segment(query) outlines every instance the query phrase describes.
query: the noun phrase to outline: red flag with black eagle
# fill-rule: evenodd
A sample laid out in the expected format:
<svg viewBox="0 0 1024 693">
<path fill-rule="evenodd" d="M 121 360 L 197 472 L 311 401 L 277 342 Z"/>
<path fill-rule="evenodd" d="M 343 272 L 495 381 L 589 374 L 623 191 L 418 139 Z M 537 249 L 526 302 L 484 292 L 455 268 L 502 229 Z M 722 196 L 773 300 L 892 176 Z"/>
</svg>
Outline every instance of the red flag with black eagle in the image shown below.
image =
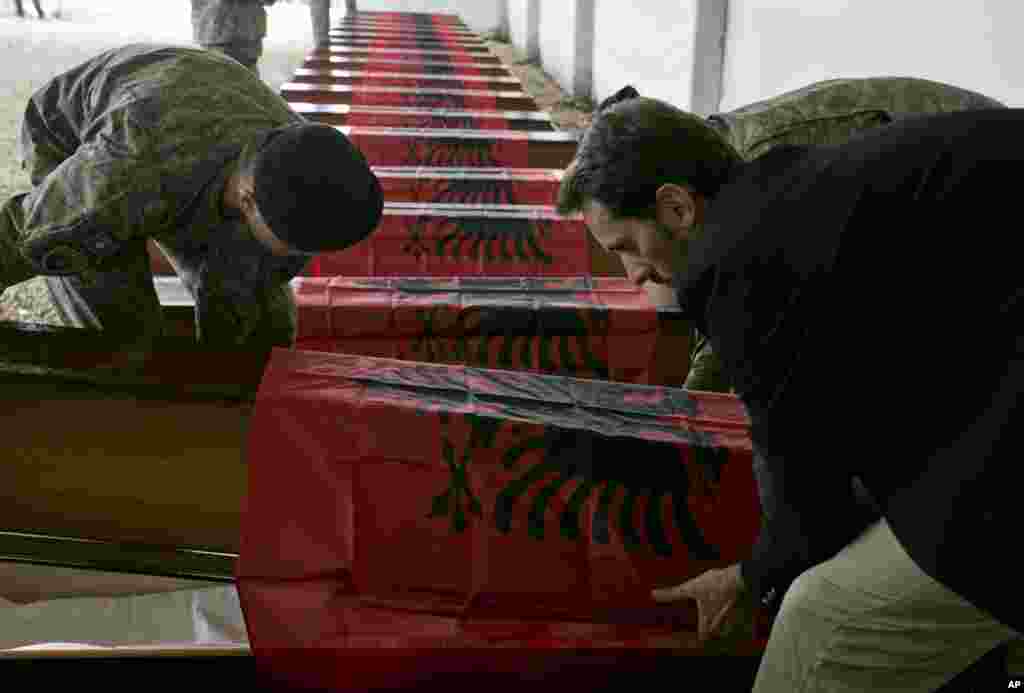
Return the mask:
<svg viewBox="0 0 1024 693">
<path fill-rule="evenodd" d="M 268 363 L 252 415 L 247 446 L 250 485 L 243 518 L 238 583 L 252 647 L 262 669 L 283 679 L 335 690 L 398 686 L 450 673 L 518 674 L 547 666 L 544 684 L 568 683 L 557 673 L 594 676 L 638 666 L 644 653 L 664 648 L 696 654 L 695 613 L 691 605 L 655 604 L 649 591 L 742 559 L 758 536 L 760 514 L 747 419 L 739 400 L 728 395 L 535 374 L 292 350 L 276 350 Z"/>
</svg>

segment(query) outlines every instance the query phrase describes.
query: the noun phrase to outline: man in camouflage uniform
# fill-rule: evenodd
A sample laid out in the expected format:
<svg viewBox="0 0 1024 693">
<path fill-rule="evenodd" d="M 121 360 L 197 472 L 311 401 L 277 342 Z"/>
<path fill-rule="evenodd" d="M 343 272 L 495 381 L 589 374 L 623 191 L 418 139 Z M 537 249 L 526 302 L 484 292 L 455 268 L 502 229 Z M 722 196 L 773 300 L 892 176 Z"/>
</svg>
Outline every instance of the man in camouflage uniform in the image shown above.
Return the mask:
<svg viewBox="0 0 1024 693">
<path fill-rule="evenodd" d="M 876 528 L 894 511 L 893 499 L 919 475 L 914 466 L 927 463 L 937 476 L 949 469 L 950 482 L 936 483 L 939 526 L 912 501 L 897 509 L 906 517 L 924 517 L 918 536 L 938 548 L 953 520 L 1006 525 L 981 504 L 988 489 L 1005 489 L 1004 480 L 975 484 L 979 467 L 999 457 L 1009 466 L 1014 444 L 996 445 L 1002 435 L 1010 439 L 1017 381 L 1000 388 L 982 435 L 975 434 L 977 409 L 964 415 L 965 431 L 937 430 L 957 442 L 928 450 L 921 434 L 945 406 L 951 411 L 974 396 L 926 401 L 925 426 L 906 436 L 913 454 L 888 453 L 860 465 L 869 456 L 844 449 L 825 461 L 817 454 L 835 442 L 855 439 L 838 431 L 851 426 L 847 417 L 828 416 L 837 406 L 862 411 L 843 394 L 867 382 L 849 373 L 894 375 L 905 384 L 934 383 L 937 358 L 915 364 L 884 352 L 880 357 L 836 335 L 845 314 L 828 310 L 859 281 L 874 287 L 861 314 L 891 312 L 890 328 L 900 324 L 910 300 L 901 295 L 892 308 L 870 274 L 875 265 L 896 270 L 882 280 L 891 297 L 901 290 L 898 260 L 876 261 L 886 253 L 885 236 L 903 235 L 906 220 L 919 213 L 928 232 L 954 234 L 962 225 L 959 215 L 946 222 L 942 209 L 969 216 L 979 191 L 1006 177 L 1017 159 L 993 154 L 1022 117 L 980 94 L 922 80 L 887 78 L 827 82 L 706 120 L 625 88 L 601 105 L 561 183 L 558 204 L 561 214 L 580 211 L 597 243 L 621 256 L 632 281 L 669 287 L 689 314 L 731 351 L 726 360 L 753 421 L 754 460 L 764 524 L 750 561 L 780 564 L 804 549 L 789 552 L 813 533 L 858 536 L 858 525 Z M 956 669 L 971 662 L 865 643 L 874 634 L 900 632 L 886 627 L 830 634 L 791 628 L 771 661 L 771 670 L 787 673 L 876 674 L 895 661 L 924 674 L 933 663 Z M 702 635 L 715 632 L 724 621 L 718 607 L 738 595 L 775 602 L 798 572 L 742 571 L 735 565 L 653 593 L 658 601 L 698 600 Z M 1009 298 L 982 296 L 966 316 L 982 315 L 1006 335 L 990 373 L 1013 373 L 1013 282 L 1005 261 L 992 276 Z M 877 602 L 839 603 L 820 623 L 850 625 L 843 615 L 892 617 L 879 593 L 864 589 Z M 788 615 L 824 616 L 824 610 L 803 609 L 805 595 L 850 593 L 824 579 L 812 590 L 793 582 Z M 861 565 L 861 578 L 902 583 L 892 552 Z M 856 642 L 857 656 L 841 661 L 797 657 L 821 642 L 837 651 Z M 837 232 L 856 225 L 860 242 L 835 259 Z M 923 609 L 902 624 L 931 628 L 948 612 Z M 831 392 L 826 378 L 835 358 L 835 373 L 846 373 L 845 386 Z M 976 641 L 985 648 L 1020 636 L 1002 630 L 996 639 Z M 902 466 L 888 486 L 879 480 L 890 462 Z M 955 528 L 959 548 L 970 547 L 972 532 Z M 849 285 L 846 292 L 824 279 L 840 272 Z M 977 572 L 983 563 L 953 560 L 947 564 Z M 912 258 L 912 244 L 903 237 L 896 257 Z M 893 228 L 869 226 L 886 217 L 891 196 Z M 831 319 L 832 328 L 805 322 L 799 316 Z M 872 430 L 855 443 L 869 446 L 881 439 Z M 794 374 L 799 364 L 812 362 L 818 372 Z M 817 214 L 826 220 L 820 236 L 809 218 Z M 945 305 L 939 298 L 929 316 L 934 324 Z M 975 506 L 949 504 L 971 492 Z M 920 263 L 938 277 L 929 252 Z M 985 136 L 987 125 L 999 121 L 1004 129 Z M 865 362 L 846 367 L 859 348 Z M 824 434 L 816 426 L 827 420 L 837 426 Z M 978 390 L 981 403 L 993 397 L 986 386 Z M 995 163 L 974 178 L 973 165 Z M 925 296 L 915 278 L 910 296 Z M 831 476 L 831 487 L 807 482 Z M 912 115 L 974 110 L 915 119 Z M 974 596 L 984 594 L 986 580 L 980 580 Z M 912 267 L 911 279 L 927 274 Z M 1011 646 L 1019 658 L 1022 640 Z M 877 215 L 862 213 L 873 203 Z M 956 254 L 945 251 L 947 265 Z"/>
<path fill-rule="evenodd" d="M 324 49 L 329 46 L 330 14 L 331 0 L 309 0 L 313 30 L 314 44 L 317 49 Z M 346 17 L 357 13 L 356 0 L 346 0 Z"/>
<path fill-rule="evenodd" d="M 161 310 L 152 279 L 146 241 L 151 238 L 167 256 L 195 301 L 198 336 L 202 342 L 228 346 L 290 346 L 296 333 L 296 307 L 289 283 L 316 252 L 344 249 L 368 235 L 378 224 L 383 204 L 380 185 L 362 154 L 334 127 L 308 123 L 247 68 L 219 54 L 192 48 L 135 44 L 106 52 L 60 75 L 36 92 L 27 104 L 19 140 L 19 152 L 34 188 L 0 205 L 0 290 L 41 274 L 66 325 L 110 330 L 142 346 L 162 332 Z"/>
<path fill-rule="evenodd" d="M 267 32 L 267 14 L 264 6 L 272 5 L 276 0 L 192 0 L 192 21 L 194 40 L 205 49 L 216 50 L 226 54 L 258 73 L 258 62 L 262 54 L 264 38 Z"/>
<path fill-rule="evenodd" d="M 791 144 L 838 144 L 861 132 L 912 116 L 973 109 L 1001 108 L 1003 104 L 980 94 L 937 82 L 913 78 L 883 77 L 859 79 L 839 79 L 824 81 L 725 113 L 710 116 L 707 121 L 744 160 L 751 160 L 780 145 Z M 727 392 L 730 388 L 720 362 L 703 336 L 694 332 L 690 373 L 685 384 L 688 389 Z M 647 282 L 645 286 L 655 304 L 675 303 L 675 294 L 671 287 Z M 629 257 L 623 257 L 628 270 Z"/>
</svg>

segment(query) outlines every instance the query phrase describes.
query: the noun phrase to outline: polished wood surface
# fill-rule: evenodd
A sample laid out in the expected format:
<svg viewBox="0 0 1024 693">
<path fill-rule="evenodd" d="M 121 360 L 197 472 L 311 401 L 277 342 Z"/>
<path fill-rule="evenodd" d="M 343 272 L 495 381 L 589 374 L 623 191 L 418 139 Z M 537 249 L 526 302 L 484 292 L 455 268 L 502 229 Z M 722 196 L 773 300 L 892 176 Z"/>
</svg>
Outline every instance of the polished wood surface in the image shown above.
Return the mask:
<svg viewBox="0 0 1024 693">
<path fill-rule="evenodd" d="M 246 476 L 243 454 L 246 425 L 267 354 L 204 349 L 189 338 L 164 338 L 144 350 L 132 350 L 101 332 L 0 322 L 0 339 L 6 347 L 0 362 L 0 418 L 4 423 L 4 462 L 0 468 L 0 555 L 10 560 L 193 577 L 230 574 L 231 557 L 211 555 L 236 551 Z"/>
</svg>

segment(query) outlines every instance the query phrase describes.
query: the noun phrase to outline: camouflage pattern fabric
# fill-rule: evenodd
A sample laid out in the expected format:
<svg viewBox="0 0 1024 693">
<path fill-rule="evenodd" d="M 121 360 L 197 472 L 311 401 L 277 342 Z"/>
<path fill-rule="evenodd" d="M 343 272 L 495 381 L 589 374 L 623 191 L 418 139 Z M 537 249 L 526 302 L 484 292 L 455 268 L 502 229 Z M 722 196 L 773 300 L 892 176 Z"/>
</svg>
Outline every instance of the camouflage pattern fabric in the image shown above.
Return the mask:
<svg viewBox="0 0 1024 693">
<path fill-rule="evenodd" d="M 27 281 L 9 288 L 0 297 L 0 321 L 13 321 L 60 326 L 65 325 L 51 298 L 45 277 L 36 277 Z"/>
<path fill-rule="evenodd" d="M 262 43 L 267 31 L 267 14 L 264 6 L 273 4 L 274 0 L 192 0 L 192 10 L 191 15 L 194 40 L 204 48 L 221 51 L 252 69 L 256 69 L 256 65 L 262 54 Z"/>
<path fill-rule="evenodd" d="M 946 84 L 916 78 L 896 77 L 881 77 L 860 79 L 837 79 L 814 83 L 803 88 L 745 106 L 734 111 L 709 117 L 709 121 L 718 128 L 745 159 L 753 159 L 782 144 L 835 144 L 845 141 L 858 132 L 890 122 L 918 115 L 978 109 L 1003 108 L 1004 104 L 980 94 Z"/>
<path fill-rule="evenodd" d="M 712 116 L 708 119 L 746 160 L 751 160 L 780 145 L 817 145 L 842 143 L 859 132 L 901 119 L 918 115 L 977 109 L 1002 108 L 1004 104 L 983 95 L 946 84 L 916 78 L 896 77 L 840 79 L 824 81 L 725 113 Z M 690 373 L 685 386 L 692 390 L 727 391 L 730 387 L 721 364 L 706 340 L 695 334 Z"/>
<path fill-rule="evenodd" d="M 221 207 L 222 188 L 241 152 L 272 128 L 305 121 L 250 71 L 215 53 L 189 48 L 137 44 L 109 51 L 57 77 L 34 94 L 26 108 L 18 149 L 34 188 L 5 202 L 0 209 L 0 289 L 45 274 L 59 305 L 76 313 L 70 324 L 139 331 L 158 330 L 158 307 L 145 255 L 144 239 L 153 239 L 164 250 L 194 296 L 201 340 L 239 344 L 259 343 L 290 344 L 295 334 L 295 305 L 287 281 L 301 271 L 305 258 L 277 258 L 257 242 L 240 219 L 224 217 Z"/>
<path fill-rule="evenodd" d="M 724 392 L 733 390 L 724 371 L 724 367 L 714 352 L 707 338 L 694 329 L 691 338 L 690 369 L 683 387 L 692 390 L 719 392 Z"/>
</svg>

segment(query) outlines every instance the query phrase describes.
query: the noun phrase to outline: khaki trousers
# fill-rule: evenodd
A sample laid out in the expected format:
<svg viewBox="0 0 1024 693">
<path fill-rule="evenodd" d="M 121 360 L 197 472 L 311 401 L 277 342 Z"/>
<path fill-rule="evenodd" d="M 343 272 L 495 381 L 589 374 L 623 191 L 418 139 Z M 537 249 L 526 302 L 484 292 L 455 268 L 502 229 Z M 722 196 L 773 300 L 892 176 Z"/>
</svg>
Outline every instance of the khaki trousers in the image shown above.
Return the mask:
<svg viewBox="0 0 1024 693">
<path fill-rule="evenodd" d="M 936 690 L 993 648 L 1021 636 L 925 574 L 906 553 L 883 518 L 831 559 L 804 572 L 786 592 L 755 682 L 754 693 L 929 693 Z M 1020 641 L 1011 645 L 1010 668 L 1019 667 Z"/>
<path fill-rule="evenodd" d="M 235 585 L 218 585 L 204 588 L 149 594 L 103 597 L 81 597 L 57 599 L 20 605 L 0 600 L 0 650 L 57 642 L 107 646 L 247 643 L 248 637 Z"/>
</svg>

